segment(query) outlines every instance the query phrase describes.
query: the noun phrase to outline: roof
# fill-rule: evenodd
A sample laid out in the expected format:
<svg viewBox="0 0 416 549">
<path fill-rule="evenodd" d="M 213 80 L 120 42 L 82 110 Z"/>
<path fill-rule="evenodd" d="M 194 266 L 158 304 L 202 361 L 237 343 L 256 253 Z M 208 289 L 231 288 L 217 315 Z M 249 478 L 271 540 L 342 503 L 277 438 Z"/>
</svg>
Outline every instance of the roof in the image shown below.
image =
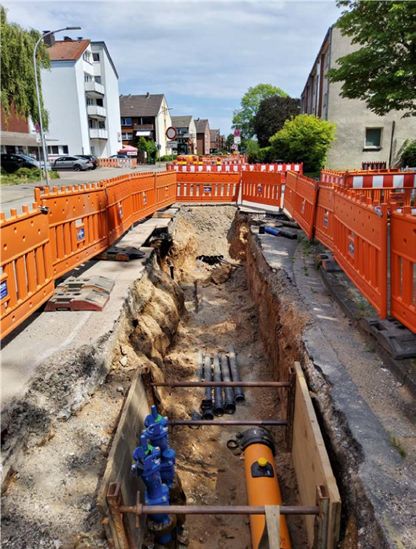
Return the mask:
<svg viewBox="0 0 416 549">
<path fill-rule="evenodd" d="M 110 63 L 118 79 L 119 77 L 119 76 L 112 59 L 110 55 L 107 47 L 104 41 L 92 41 L 91 44 L 91 46 L 96 46 L 101 48 L 105 50 L 106 53 Z"/>
<path fill-rule="evenodd" d="M 196 119 L 195 121 L 196 129 L 197 133 L 204 133 L 209 126 L 208 119 Z"/>
<path fill-rule="evenodd" d="M 79 59 L 83 53 L 90 43 L 90 39 L 83 39 L 79 40 L 67 40 L 57 41 L 51 46 L 47 49 L 49 57 L 51 61 L 60 61 L 64 60 L 66 61 L 71 60 L 75 61 Z"/>
<path fill-rule="evenodd" d="M 122 117 L 129 116 L 156 116 L 160 109 L 164 96 L 163 94 L 148 94 L 144 95 L 120 95 L 120 114 Z"/>
<path fill-rule="evenodd" d="M 171 116 L 172 124 L 172 126 L 177 128 L 182 127 L 190 128 L 189 127 L 192 120 L 192 116 L 188 115 L 178 116 L 180 115 L 176 116 Z"/>
<path fill-rule="evenodd" d="M 0 138 L 2 145 L 13 146 L 35 146 L 38 144 L 35 135 L 27 133 L 20 132 L 16 132 L 0 131 Z"/>
</svg>

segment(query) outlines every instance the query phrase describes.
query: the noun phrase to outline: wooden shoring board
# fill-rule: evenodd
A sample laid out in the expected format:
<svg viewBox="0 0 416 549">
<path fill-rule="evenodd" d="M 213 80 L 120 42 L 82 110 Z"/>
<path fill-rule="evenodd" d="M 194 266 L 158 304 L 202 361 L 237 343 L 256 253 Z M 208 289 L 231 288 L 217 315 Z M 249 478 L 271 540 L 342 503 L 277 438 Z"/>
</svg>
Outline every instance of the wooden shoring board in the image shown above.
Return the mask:
<svg viewBox="0 0 416 549">
<path fill-rule="evenodd" d="M 98 489 L 97 506 L 102 516 L 110 519 L 110 525 L 116 549 L 130 549 L 141 547 L 144 519 L 141 519 L 141 528 L 136 528 L 136 516 L 131 513 L 126 513 L 124 521 L 129 541 L 129 548 L 120 546 L 113 526 L 106 498 L 110 483 L 119 482 L 121 487 L 122 500 L 125 505 L 136 505 L 137 492 L 144 493 L 143 485 L 136 475 L 129 473 L 133 462 L 132 455 L 139 441 L 138 437 L 144 426 L 144 419 L 150 412 L 141 375 L 138 373 L 133 380 L 123 406 L 108 458 L 106 468 Z"/>
<path fill-rule="evenodd" d="M 327 549 L 334 549 L 339 538 L 341 502 L 340 496 L 313 406 L 304 374 L 299 363 L 295 361 L 296 383 L 293 430 L 292 457 L 296 475 L 300 500 L 300 505 L 316 505 L 316 486 L 324 486 L 329 499 L 328 542 Z M 314 535 L 314 516 L 306 516 L 305 521 L 309 547 L 313 547 Z"/>
</svg>

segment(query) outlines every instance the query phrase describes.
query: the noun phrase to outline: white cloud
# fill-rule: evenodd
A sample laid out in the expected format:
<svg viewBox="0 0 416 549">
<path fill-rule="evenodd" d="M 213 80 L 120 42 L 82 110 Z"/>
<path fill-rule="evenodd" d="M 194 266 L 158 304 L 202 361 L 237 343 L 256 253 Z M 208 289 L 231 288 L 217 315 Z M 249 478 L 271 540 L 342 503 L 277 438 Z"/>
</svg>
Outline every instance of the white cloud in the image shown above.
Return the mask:
<svg viewBox="0 0 416 549">
<path fill-rule="evenodd" d="M 238 107 L 240 98 L 247 88 L 260 82 L 268 82 L 278 85 L 294 96 L 299 95 L 329 25 L 333 23 L 339 14 L 334 1 L 319 2 L 311 0 L 300 2 L 293 1 L 235 0 L 171 0 L 167 1 L 149 0 L 104 2 L 91 0 L 87 2 L 43 1 L 6 1 L 2 3 L 8 10 L 8 18 L 26 27 L 48 30 L 65 26 L 79 25 L 83 29 L 72 34 L 106 42 L 119 74 L 121 93 L 164 92 L 176 112 L 183 111 L 181 105 L 186 106 L 189 113 L 212 120 L 214 125 L 228 131 L 233 109 Z"/>
</svg>

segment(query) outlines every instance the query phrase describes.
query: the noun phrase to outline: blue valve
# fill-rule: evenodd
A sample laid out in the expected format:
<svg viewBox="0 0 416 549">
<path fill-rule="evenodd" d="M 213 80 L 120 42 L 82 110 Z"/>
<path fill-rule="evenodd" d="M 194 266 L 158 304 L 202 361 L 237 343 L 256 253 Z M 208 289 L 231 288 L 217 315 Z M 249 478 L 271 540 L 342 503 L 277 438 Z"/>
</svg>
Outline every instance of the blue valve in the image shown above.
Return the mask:
<svg viewBox="0 0 416 549">
<path fill-rule="evenodd" d="M 150 414 L 145 418 L 146 434 L 152 446 L 160 448 L 161 454 L 161 474 L 162 480 L 170 489 L 174 483 L 175 474 L 176 452 L 169 446 L 168 435 L 168 418 L 160 415 L 155 405 L 152 405 Z"/>
</svg>

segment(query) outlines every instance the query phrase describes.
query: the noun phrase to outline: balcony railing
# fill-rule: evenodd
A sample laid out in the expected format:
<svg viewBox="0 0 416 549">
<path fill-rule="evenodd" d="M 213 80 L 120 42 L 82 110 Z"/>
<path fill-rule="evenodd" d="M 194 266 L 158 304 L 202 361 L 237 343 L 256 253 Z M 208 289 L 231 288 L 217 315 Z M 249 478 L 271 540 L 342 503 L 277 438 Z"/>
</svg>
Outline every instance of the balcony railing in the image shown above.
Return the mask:
<svg viewBox="0 0 416 549">
<path fill-rule="evenodd" d="M 153 131 L 154 129 L 154 125 L 152 124 L 135 124 L 134 123 L 133 128 L 135 131 Z"/>
<path fill-rule="evenodd" d="M 85 91 L 88 92 L 93 92 L 97 93 L 101 95 L 104 95 L 105 91 L 104 86 L 101 84 L 95 81 L 89 81 L 85 82 Z"/>
<path fill-rule="evenodd" d="M 107 139 L 108 137 L 108 133 L 106 129 L 90 128 L 89 129 L 89 135 L 91 139 Z"/>
<path fill-rule="evenodd" d="M 106 110 L 104 107 L 96 105 L 87 105 L 87 114 L 91 116 L 106 117 Z"/>
</svg>

